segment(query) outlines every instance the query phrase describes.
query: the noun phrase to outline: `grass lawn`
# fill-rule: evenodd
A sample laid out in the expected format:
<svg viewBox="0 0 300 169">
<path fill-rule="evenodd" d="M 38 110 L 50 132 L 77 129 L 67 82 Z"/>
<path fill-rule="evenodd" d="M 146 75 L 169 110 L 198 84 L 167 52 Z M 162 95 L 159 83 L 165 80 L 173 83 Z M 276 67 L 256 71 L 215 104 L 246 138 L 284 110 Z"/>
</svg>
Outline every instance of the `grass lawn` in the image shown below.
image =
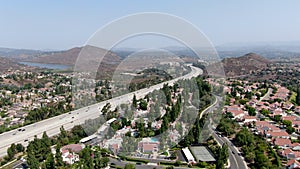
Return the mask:
<svg viewBox="0 0 300 169">
<path fill-rule="evenodd" d="M 296 101 L 296 96 L 297 96 L 296 92 L 292 92 L 292 94 L 289 100 L 291 103 L 295 103 Z"/>
</svg>

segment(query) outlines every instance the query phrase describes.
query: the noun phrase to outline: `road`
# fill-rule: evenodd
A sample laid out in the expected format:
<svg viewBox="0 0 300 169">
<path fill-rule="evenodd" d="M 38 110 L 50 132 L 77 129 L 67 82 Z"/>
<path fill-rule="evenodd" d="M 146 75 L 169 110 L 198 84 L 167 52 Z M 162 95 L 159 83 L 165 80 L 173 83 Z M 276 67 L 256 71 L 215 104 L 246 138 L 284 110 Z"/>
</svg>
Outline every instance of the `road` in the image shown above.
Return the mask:
<svg viewBox="0 0 300 169">
<path fill-rule="evenodd" d="M 221 145 L 223 145 L 225 142 L 228 145 L 229 153 L 230 169 L 246 169 L 248 168 L 241 156 L 239 156 L 239 152 L 238 152 L 236 147 L 231 143 L 231 141 L 224 137 L 220 137 L 214 132 L 212 132 L 212 134 L 216 141 Z"/>
<path fill-rule="evenodd" d="M 259 101 L 266 100 L 270 99 L 269 98 L 271 93 L 272 93 L 273 89 L 272 88 L 268 88 L 268 90 L 266 94 L 262 97 L 261 97 Z"/>
<path fill-rule="evenodd" d="M 162 169 L 166 167 L 167 166 L 160 165 L 160 166 L 155 163 L 149 163 L 147 164 L 135 165 L 135 168 L 138 169 L 154 169 L 152 168 Z M 123 161 L 119 161 L 113 158 L 109 158 L 110 160 L 110 164 L 112 164 L 112 163 L 116 165 L 117 166 L 125 167 L 125 165 L 129 163 L 136 164 L 136 162 Z M 176 169 L 188 169 L 190 168 L 180 167 L 173 167 Z"/>
<path fill-rule="evenodd" d="M 222 144 L 227 143 L 228 147 L 229 154 L 230 168 L 233 169 L 247 169 L 247 166 L 245 162 L 242 158 L 242 157 L 238 155 L 240 153 L 236 150 L 238 149 L 232 144 L 230 140 L 229 140 L 225 137 L 219 137 L 213 129 L 212 131 L 212 127 L 209 127 L 210 132 L 214 138 L 219 144 L 220 145 L 224 145 Z M 203 111 L 200 116 L 213 111 L 213 110 L 217 109 L 220 104 L 220 102 L 222 98 L 218 96 L 215 96 L 216 99 L 214 103 Z"/>
<path fill-rule="evenodd" d="M 64 114 L 47 119 L 33 124 L 22 127 L 23 131 L 19 131 L 19 129 L 11 130 L 11 131 L 0 134 L 0 158 L 6 155 L 7 148 L 13 143 L 20 143 L 27 147 L 29 141 L 33 140 L 35 135 L 40 138 L 45 130 L 48 136 L 52 136 L 56 135 L 60 133 L 60 127 L 63 126 L 67 130 L 69 130 L 76 125 L 84 124 L 85 120 L 92 119 L 99 117 L 101 108 L 108 103 L 110 103 L 112 108 L 113 108 L 123 103 L 130 103 L 135 93 L 137 98 L 141 98 L 154 90 L 162 88 L 164 84 L 168 83 L 168 84 L 172 85 L 177 81 L 181 79 L 189 79 L 197 76 L 203 73 L 202 69 L 195 67 L 191 66 L 191 72 L 181 77 L 176 78 L 169 81 L 165 82 L 146 88 L 117 97 L 86 107 Z"/>
</svg>

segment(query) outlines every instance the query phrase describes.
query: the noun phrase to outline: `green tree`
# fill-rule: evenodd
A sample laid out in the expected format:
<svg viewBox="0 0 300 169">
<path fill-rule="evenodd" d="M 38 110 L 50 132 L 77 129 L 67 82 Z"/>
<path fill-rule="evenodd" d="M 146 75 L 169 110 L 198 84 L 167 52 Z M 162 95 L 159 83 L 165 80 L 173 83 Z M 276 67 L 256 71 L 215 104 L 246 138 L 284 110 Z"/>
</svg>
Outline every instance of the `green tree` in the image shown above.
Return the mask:
<svg viewBox="0 0 300 169">
<path fill-rule="evenodd" d="M 244 146 L 242 145 L 248 146 L 252 145 L 254 142 L 254 138 L 252 134 L 252 133 L 249 132 L 247 128 L 243 128 L 243 129 L 239 131 L 236 135 L 235 139 L 238 146 Z"/>
<path fill-rule="evenodd" d="M 46 159 L 45 164 L 45 165 L 47 169 L 55 169 L 56 168 L 54 158 L 52 153 L 48 154 L 48 155 Z"/>
<path fill-rule="evenodd" d="M 264 153 L 259 151 L 255 151 L 255 161 L 254 166 L 255 164 L 256 168 L 262 169 L 264 168 L 268 169 L 266 168 L 271 168 L 271 163 L 268 158 L 264 155 Z"/>
<path fill-rule="evenodd" d="M 300 105 L 300 89 L 298 85 L 297 89 L 296 102 L 297 105 Z"/>
<path fill-rule="evenodd" d="M 24 152 L 25 149 L 23 145 L 19 143 L 16 145 L 16 148 L 17 152 Z"/>
<path fill-rule="evenodd" d="M 56 166 L 59 167 L 64 166 L 64 163 L 62 159 L 62 154 L 60 150 L 61 147 L 60 144 L 57 144 L 56 147 L 56 152 L 55 156 Z"/>
<path fill-rule="evenodd" d="M 42 136 L 42 138 L 43 144 L 44 144 L 49 147 L 51 146 L 51 141 L 47 134 L 46 133 L 45 131 Z"/>
<path fill-rule="evenodd" d="M 216 168 L 220 169 L 224 169 L 225 168 L 224 164 L 225 165 L 227 161 L 229 156 L 228 152 L 228 148 L 227 144 L 223 144 L 223 145 L 220 149 L 220 146 L 217 150 L 217 154 L 216 157 L 217 159 Z"/>
<path fill-rule="evenodd" d="M 137 106 L 137 99 L 135 94 L 134 93 L 132 104 L 132 106 L 136 108 Z"/>
<path fill-rule="evenodd" d="M 13 159 L 16 153 L 16 148 L 15 144 L 12 144 L 7 150 L 8 159 L 10 160 Z"/>
<path fill-rule="evenodd" d="M 270 111 L 266 109 L 262 109 L 261 112 L 262 114 L 266 116 L 270 114 L 271 112 Z"/>
<path fill-rule="evenodd" d="M 147 102 L 143 99 L 141 99 L 139 104 L 140 108 L 140 109 L 145 110 L 147 110 Z"/>
<path fill-rule="evenodd" d="M 38 169 L 39 167 L 39 162 L 37 158 L 36 158 L 34 154 L 30 153 L 28 153 L 27 156 L 27 161 L 28 167 L 34 169 Z"/>
<path fill-rule="evenodd" d="M 130 163 L 126 164 L 124 169 L 135 169 L 135 165 Z"/>
<path fill-rule="evenodd" d="M 256 111 L 255 108 L 251 107 L 252 106 L 248 106 L 246 107 L 249 115 L 251 116 L 255 116 L 256 115 Z"/>
</svg>

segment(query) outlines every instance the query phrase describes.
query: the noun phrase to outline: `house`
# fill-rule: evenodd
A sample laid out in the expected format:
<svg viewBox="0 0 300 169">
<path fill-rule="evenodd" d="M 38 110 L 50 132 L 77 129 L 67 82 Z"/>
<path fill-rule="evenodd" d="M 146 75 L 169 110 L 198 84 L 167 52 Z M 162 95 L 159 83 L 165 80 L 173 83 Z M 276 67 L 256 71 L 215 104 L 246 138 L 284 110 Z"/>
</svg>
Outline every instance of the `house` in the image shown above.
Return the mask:
<svg viewBox="0 0 300 169">
<path fill-rule="evenodd" d="M 287 169 L 291 169 L 300 168 L 300 164 L 297 160 L 293 159 L 291 161 L 290 159 L 287 163 L 286 167 Z"/>
<path fill-rule="evenodd" d="M 66 150 L 67 151 L 63 151 L 62 154 L 62 161 L 66 163 L 71 165 L 72 164 L 73 164 L 78 161 L 79 161 L 79 155 L 75 154 L 74 152 L 70 152 Z"/>
<path fill-rule="evenodd" d="M 281 155 L 283 157 L 287 157 L 288 153 L 289 154 L 294 152 L 289 148 L 285 149 L 284 149 L 280 151 L 279 150 L 279 155 Z"/>
<path fill-rule="evenodd" d="M 119 148 L 120 150 L 119 144 L 116 143 L 114 144 L 109 145 L 109 149 L 115 154 L 118 154 L 119 152 Z"/>
<path fill-rule="evenodd" d="M 271 131 L 267 131 L 266 133 L 265 131 L 265 135 L 266 137 L 275 138 L 290 138 L 290 135 L 285 131 L 275 132 Z"/>
<path fill-rule="evenodd" d="M 295 113 L 298 113 L 299 115 L 300 111 L 300 106 L 296 106 L 298 107 L 295 107 Z"/>
<path fill-rule="evenodd" d="M 150 142 L 140 142 L 138 145 L 139 148 L 141 152 L 146 153 L 158 152 L 158 148 L 159 144 L 158 143 Z"/>
<path fill-rule="evenodd" d="M 236 105 L 232 105 L 234 106 L 230 106 L 226 107 L 226 113 L 231 113 L 233 115 L 234 119 L 241 119 L 245 114 L 243 110 L 238 106 Z"/>
<path fill-rule="evenodd" d="M 70 145 L 63 146 L 61 149 L 61 151 L 67 150 L 73 152 L 78 153 L 84 148 L 79 144 L 68 144 Z"/>
<path fill-rule="evenodd" d="M 298 119 L 294 116 L 284 116 L 286 117 L 281 117 L 282 120 L 295 121 Z"/>
<path fill-rule="evenodd" d="M 68 145 L 67 145 L 61 148 L 60 150 L 62 154 L 62 157 L 63 161 L 67 163 L 68 164 L 72 164 L 78 161 L 79 161 L 79 155 L 75 153 L 79 153 L 82 149 L 83 147 L 79 144 L 70 144 Z"/>
<path fill-rule="evenodd" d="M 243 117 L 244 121 L 243 123 L 250 123 L 258 121 L 256 120 L 258 119 L 254 116 L 245 116 Z"/>
<path fill-rule="evenodd" d="M 150 138 L 143 138 L 143 140 L 142 141 L 138 143 L 138 148 L 141 152 L 145 153 L 158 152 L 158 148 L 160 143 L 159 141 L 156 141 Z"/>
<path fill-rule="evenodd" d="M 288 147 L 290 147 L 291 143 L 292 144 L 290 139 L 282 138 L 276 138 L 273 142 L 273 144 L 278 146 L 279 148 L 283 148 L 284 149 Z"/>
</svg>

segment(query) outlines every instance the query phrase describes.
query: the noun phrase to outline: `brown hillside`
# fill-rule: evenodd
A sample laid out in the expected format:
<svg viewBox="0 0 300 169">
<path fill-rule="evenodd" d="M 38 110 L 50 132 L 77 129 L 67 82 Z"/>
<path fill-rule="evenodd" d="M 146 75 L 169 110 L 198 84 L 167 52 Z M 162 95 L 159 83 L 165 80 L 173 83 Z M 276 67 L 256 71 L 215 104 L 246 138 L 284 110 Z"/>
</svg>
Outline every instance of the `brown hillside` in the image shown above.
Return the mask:
<svg viewBox="0 0 300 169">
<path fill-rule="evenodd" d="M 26 70 L 24 69 L 29 70 L 29 69 L 33 70 L 35 68 L 31 67 L 25 65 L 19 64 L 11 60 L 6 58 L 0 57 L 0 72 L 4 72 L 10 70 Z"/>
<path fill-rule="evenodd" d="M 86 46 L 82 47 L 78 47 L 70 49 L 65 51 L 55 52 L 51 52 L 38 56 L 26 61 L 32 62 L 45 63 L 58 64 L 69 65 L 73 67 L 78 71 L 96 71 L 97 69 L 98 74 L 98 78 L 105 78 L 111 76 L 115 70 L 118 65 L 121 61 L 120 57 L 116 54 L 110 51 L 100 48 L 92 46 Z M 103 56 L 102 60 L 100 57 Z M 97 64 L 102 63 L 99 65 Z"/>
<path fill-rule="evenodd" d="M 261 69 L 267 67 L 267 65 L 271 63 L 270 61 L 254 53 L 249 53 L 245 55 L 240 57 L 234 58 L 226 58 L 222 60 L 222 61 L 226 75 L 231 77 L 234 76 L 245 75 L 251 73 L 252 71 L 256 71 Z"/>
<path fill-rule="evenodd" d="M 26 61 L 32 62 L 45 63 L 60 64 L 67 65 L 71 65 L 73 66 L 76 62 L 79 55 L 83 48 L 86 52 L 87 51 L 92 54 L 97 54 L 97 55 L 101 54 L 105 54 L 107 52 L 106 56 L 104 57 L 103 62 L 111 63 L 112 62 L 120 62 L 120 57 L 114 53 L 101 48 L 90 46 L 87 46 L 83 47 L 76 47 L 65 51 L 55 52 L 51 52 L 32 58 Z M 96 57 L 98 56 L 94 56 L 92 57 Z"/>
</svg>

